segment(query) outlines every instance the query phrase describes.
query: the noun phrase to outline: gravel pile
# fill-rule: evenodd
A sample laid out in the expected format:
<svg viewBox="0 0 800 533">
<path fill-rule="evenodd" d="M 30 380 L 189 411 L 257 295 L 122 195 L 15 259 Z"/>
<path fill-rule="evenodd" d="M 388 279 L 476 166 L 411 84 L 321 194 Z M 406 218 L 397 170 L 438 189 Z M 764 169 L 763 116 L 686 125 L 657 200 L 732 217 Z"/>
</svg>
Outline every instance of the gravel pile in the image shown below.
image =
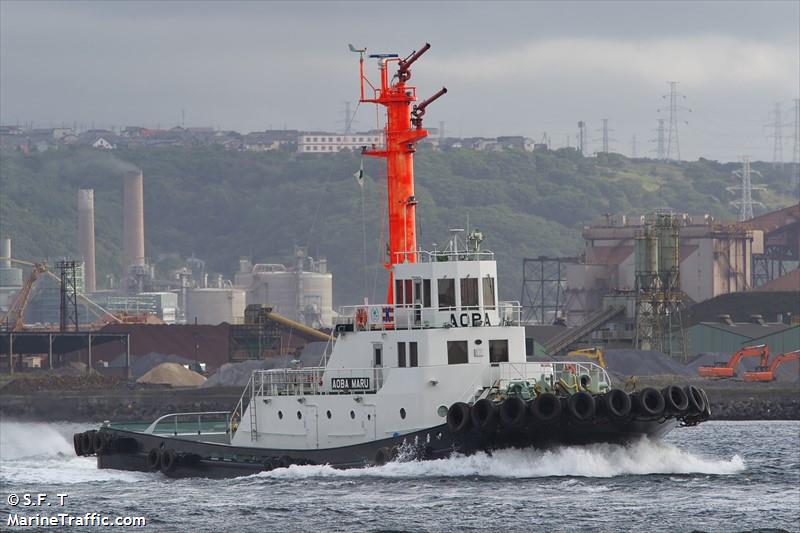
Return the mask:
<svg viewBox="0 0 800 533">
<path fill-rule="evenodd" d="M 162 363 L 149 371 L 137 379 L 137 383 L 160 384 L 169 385 L 175 387 L 198 387 L 206 381 L 205 377 L 197 373 L 186 368 L 182 365 L 177 363 Z"/>
<path fill-rule="evenodd" d="M 275 368 L 278 366 L 285 366 L 281 360 L 277 359 L 270 359 L 266 360 L 255 360 L 245 361 L 238 363 L 227 363 L 221 366 L 216 373 L 209 377 L 200 387 L 222 387 L 235 386 L 244 387 L 249 382 L 251 375 L 254 370 L 265 370 Z"/>
<path fill-rule="evenodd" d="M 135 380 L 142 376 L 157 366 L 163 363 L 176 363 L 180 365 L 188 365 L 194 362 L 175 354 L 164 354 L 155 352 L 151 352 L 141 356 L 131 356 L 130 367 L 131 365 L 131 375 Z M 123 354 L 109 362 L 109 367 L 118 368 L 124 368 L 125 364 L 125 354 Z"/>
</svg>

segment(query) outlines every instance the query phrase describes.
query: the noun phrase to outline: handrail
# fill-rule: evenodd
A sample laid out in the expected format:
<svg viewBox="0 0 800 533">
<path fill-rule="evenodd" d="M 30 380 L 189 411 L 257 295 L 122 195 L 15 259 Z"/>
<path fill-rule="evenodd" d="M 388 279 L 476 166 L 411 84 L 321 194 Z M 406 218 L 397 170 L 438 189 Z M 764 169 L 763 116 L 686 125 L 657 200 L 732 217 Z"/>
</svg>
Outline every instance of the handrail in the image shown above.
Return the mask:
<svg viewBox="0 0 800 533">
<path fill-rule="evenodd" d="M 413 251 L 399 251 L 394 253 L 398 260 L 395 264 L 401 264 L 405 262 L 405 258 L 409 256 L 416 256 L 419 263 L 426 263 L 455 260 L 468 261 L 494 260 L 494 252 L 488 250 L 482 251 L 468 251 L 466 250 L 456 251 L 449 250 L 435 251 L 415 250 Z"/>
<path fill-rule="evenodd" d="M 230 428 L 231 418 L 231 412 L 227 411 L 205 411 L 203 412 L 183 412 L 171 413 L 163 415 L 150 424 L 144 431 L 144 433 L 154 434 L 156 429 L 161 422 L 171 417 L 174 419 L 174 427 L 173 434 L 178 436 L 178 417 L 181 416 L 197 416 L 197 431 L 191 433 L 192 434 L 202 434 L 202 417 L 209 415 L 225 415 L 226 419 L 225 420 L 226 427 Z M 228 433 L 227 432 L 206 432 L 206 434 L 219 434 Z M 183 434 L 190 434 L 190 433 L 180 433 Z"/>
</svg>

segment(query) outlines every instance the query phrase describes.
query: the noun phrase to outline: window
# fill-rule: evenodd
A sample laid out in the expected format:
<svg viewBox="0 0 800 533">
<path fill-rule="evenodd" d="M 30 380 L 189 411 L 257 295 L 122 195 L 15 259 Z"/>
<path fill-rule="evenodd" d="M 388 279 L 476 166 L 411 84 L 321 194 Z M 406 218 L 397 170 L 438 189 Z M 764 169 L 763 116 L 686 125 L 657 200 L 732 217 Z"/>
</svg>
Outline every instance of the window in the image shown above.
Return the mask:
<svg viewBox="0 0 800 533">
<path fill-rule="evenodd" d="M 403 280 L 395 280 L 395 288 L 394 301 L 396 305 L 401 305 L 405 304 L 403 288 Z"/>
<path fill-rule="evenodd" d="M 418 367 L 418 342 L 409 342 L 409 367 Z"/>
<path fill-rule="evenodd" d="M 423 306 L 427 308 L 431 307 L 431 296 L 430 292 L 431 290 L 431 286 L 430 279 L 423 279 Z"/>
<path fill-rule="evenodd" d="M 490 363 L 499 362 L 509 362 L 508 345 L 508 339 L 503 339 L 501 340 L 489 340 Z"/>
<path fill-rule="evenodd" d="M 373 350 L 374 354 L 374 366 L 378 367 L 382 366 L 382 346 L 378 345 L 374 346 Z"/>
<path fill-rule="evenodd" d="M 478 308 L 478 278 L 463 278 L 460 280 L 461 300 L 461 308 Z"/>
<path fill-rule="evenodd" d="M 448 364 L 464 364 L 468 363 L 468 345 L 467 341 L 447 341 Z"/>
<path fill-rule="evenodd" d="M 488 277 L 483 278 L 483 304 L 485 308 L 490 309 L 495 309 L 495 297 L 494 282 L 494 278 L 486 276 Z"/>
<path fill-rule="evenodd" d="M 455 308 L 455 284 L 453 279 L 437 279 L 438 291 L 438 298 L 439 308 Z"/>
<path fill-rule="evenodd" d="M 398 358 L 398 367 L 406 367 L 406 346 L 404 342 L 397 342 Z"/>
</svg>

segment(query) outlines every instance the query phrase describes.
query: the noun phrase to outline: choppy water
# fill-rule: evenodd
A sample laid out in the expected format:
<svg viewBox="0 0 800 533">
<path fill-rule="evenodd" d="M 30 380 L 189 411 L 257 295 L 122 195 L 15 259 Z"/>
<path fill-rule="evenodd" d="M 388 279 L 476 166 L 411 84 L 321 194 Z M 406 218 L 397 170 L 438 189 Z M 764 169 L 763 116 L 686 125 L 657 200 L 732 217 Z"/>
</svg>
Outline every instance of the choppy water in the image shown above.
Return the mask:
<svg viewBox="0 0 800 533">
<path fill-rule="evenodd" d="M 740 531 L 764 528 L 800 531 L 800 422 L 709 422 L 695 428 L 677 429 L 661 442 L 643 440 L 630 446 L 606 445 L 567 447 L 551 451 L 513 450 L 426 462 L 392 463 L 379 467 L 340 471 L 324 466 L 297 466 L 234 480 L 172 480 L 160 475 L 95 469 L 95 460 L 73 456 L 70 434 L 88 429 L 90 425 L 1 422 L 0 427 L 0 489 L 2 493 L 0 530 L 7 529 L 7 512 L 26 514 L 65 512 L 77 515 L 94 512 L 112 516 L 134 515 L 147 517 L 146 531 L 460 531 L 496 530 L 501 531 Z M 64 508 L 14 508 L 7 505 L 7 495 L 27 493 L 69 494 Z"/>
</svg>

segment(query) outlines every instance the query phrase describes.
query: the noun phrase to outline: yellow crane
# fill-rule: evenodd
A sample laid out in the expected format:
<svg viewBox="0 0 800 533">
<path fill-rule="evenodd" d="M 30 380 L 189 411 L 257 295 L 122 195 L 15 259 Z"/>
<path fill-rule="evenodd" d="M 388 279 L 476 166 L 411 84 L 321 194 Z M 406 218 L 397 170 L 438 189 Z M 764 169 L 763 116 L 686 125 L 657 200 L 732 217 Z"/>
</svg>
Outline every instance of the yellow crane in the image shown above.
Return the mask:
<svg viewBox="0 0 800 533">
<path fill-rule="evenodd" d="M 591 347 L 593 348 L 580 349 L 571 351 L 567 353 L 567 356 L 575 356 L 584 357 L 595 360 L 603 369 L 607 369 L 607 363 L 604 356 L 602 349 L 597 347 Z"/>
</svg>

